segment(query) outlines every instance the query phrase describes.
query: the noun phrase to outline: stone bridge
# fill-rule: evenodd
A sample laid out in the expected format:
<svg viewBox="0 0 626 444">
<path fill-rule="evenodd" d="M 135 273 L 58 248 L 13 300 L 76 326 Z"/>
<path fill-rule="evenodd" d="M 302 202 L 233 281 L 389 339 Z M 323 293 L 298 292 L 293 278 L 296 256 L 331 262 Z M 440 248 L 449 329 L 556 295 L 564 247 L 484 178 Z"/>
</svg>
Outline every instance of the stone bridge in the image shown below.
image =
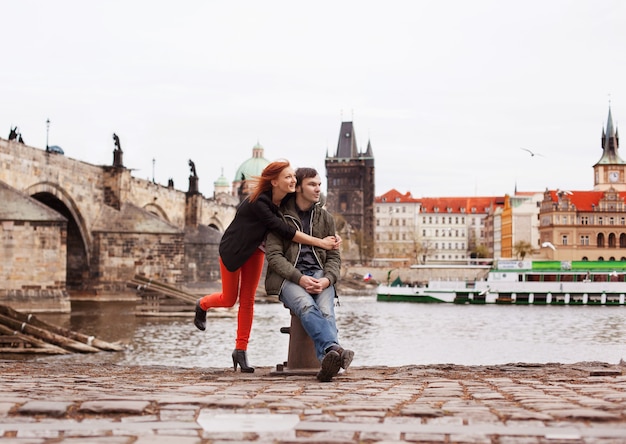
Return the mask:
<svg viewBox="0 0 626 444">
<path fill-rule="evenodd" d="M 207 199 L 198 192 L 198 178 L 192 165 L 188 191 L 184 191 L 133 177 L 130 170 L 124 167 L 121 148 L 115 147 L 112 166 L 94 165 L 53 152 L 0 138 L 0 252 L 3 258 L 0 270 L 0 303 L 9 302 L 18 309 L 23 305 L 49 310 L 58 308 L 64 312 L 69 306 L 69 297 L 105 300 L 130 297 L 134 293 L 127 286 L 129 279 L 138 274 L 183 288 L 201 287 L 219 278 L 217 247 L 223 231 L 234 217 L 237 199 L 225 193 Z"/>
</svg>

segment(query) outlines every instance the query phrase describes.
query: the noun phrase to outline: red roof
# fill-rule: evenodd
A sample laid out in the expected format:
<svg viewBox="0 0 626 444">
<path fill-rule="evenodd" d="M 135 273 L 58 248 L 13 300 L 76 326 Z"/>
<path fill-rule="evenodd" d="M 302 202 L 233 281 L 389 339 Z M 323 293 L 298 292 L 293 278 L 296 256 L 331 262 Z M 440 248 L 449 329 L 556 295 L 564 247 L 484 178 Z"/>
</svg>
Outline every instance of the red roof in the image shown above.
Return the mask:
<svg viewBox="0 0 626 444">
<path fill-rule="evenodd" d="M 419 199 L 414 199 L 409 191 L 404 195 L 395 189 L 391 189 L 391 190 L 387 192 L 381 196 L 375 198 L 375 203 L 388 203 L 392 202 L 403 203 L 415 203 L 419 202 Z"/>
<path fill-rule="evenodd" d="M 428 213 L 434 213 L 436 208 L 438 213 L 446 213 L 450 207 L 450 212 L 455 213 L 461 212 L 461 208 L 465 212 L 471 212 L 473 207 L 477 213 L 483 213 L 488 212 L 490 208 L 502 207 L 504 204 L 504 196 L 464 197 L 444 197 L 414 198 L 409 191 L 403 194 L 395 189 L 394 188 L 382 195 L 375 198 L 376 203 L 421 203 L 421 212 Z M 558 190 L 548 190 L 553 202 L 559 202 L 559 194 L 564 198 L 568 199 L 575 206 L 578 211 L 593 211 L 594 207 L 598 206 L 600 201 L 605 194 L 605 191 L 563 191 Z M 618 192 L 619 197 L 622 201 L 626 201 L 626 192 Z M 517 196 L 526 194 L 517 192 Z"/>
<path fill-rule="evenodd" d="M 549 190 L 550 195 L 553 202 L 559 202 L 559 194 L 561 194 L 562 198 L 569 199 L 572 205 L 574 205 L 578 211 L 593 211 L 594 206 L 598 206 L 600 201 L 606 192 L 604 191 L 571 191 Z M 622 201 L 626 200 L 626 192 L 618 192 L 619 197 Z"/>
<path fill-rule="evenodd" d="M 466 212 L 472 212 L 472 208 L 477 213 L 487 213 L 493 208 L 504 206 L 504 196 L 494 196 L 492 197 L 451 197 L 425 198 L 421 199 L 421 212 L 428 213 L 433 213 L 435 212 L 444 213 L 449 211 L 453 213 Z"/>
<path fill-rule="evenodd" d="M 504 205 L 504 196 L 474 197 L 450 197 L 428 198 L 414 198 L 409 191 L 403 195 L 395 189 L 391 190 L 375 198 L 375 203 L 421 203 L 421 212 L 434 213 L 436 207 L 440 213 L 448 212 L 449 207 L 451 212 L 455 213 L 466 212 L 471 212 L 473 208 L 478 213 L 483 213 L 488 212 L 491 207 L 500 207 Z"/>
</svg>

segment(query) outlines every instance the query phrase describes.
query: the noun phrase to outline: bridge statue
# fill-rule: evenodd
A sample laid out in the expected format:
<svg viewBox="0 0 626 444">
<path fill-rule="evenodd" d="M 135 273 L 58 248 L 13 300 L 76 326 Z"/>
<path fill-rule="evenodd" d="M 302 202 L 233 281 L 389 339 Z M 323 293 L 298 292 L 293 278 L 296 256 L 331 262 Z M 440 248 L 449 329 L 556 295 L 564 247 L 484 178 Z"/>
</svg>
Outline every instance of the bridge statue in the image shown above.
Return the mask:
<svg viewBox="0 0 626 444">
<path fill-rule="evenodd" d="M 198 177 L 197 174 L 195 166 L 195 164 L 190 158 L 189 160 L 189 164 L 191 172 L 191 177 Z"/>
<path fill-rule="evenodd" d="M 10 141 L 15 140 L 20 143 L 24 144 L 24 141 L 20 132 L 19 131 L 18 127 L 17 126 L 15 127 L 10 129 L 10 131 L 8 139 Z"/>
<path fill-rule="evenodd" d="M 120 140 L 116 133 L 113 133 L 113 138 L 115 146 L 115 148 L 113 152 L 114 157 L 113 162 L 113 166 L 119 168 L 123 167 L 123 152 L 121 148 L 121 145 Z"/>
<path fill-rule="evenodd" d="M 113 133 L 113 138 L 116 149 L 117 150 L 122 151 L 121 148 L 120 140 L 116 133 Z"/>
<path fill-rule="evenodd" d="M 191 171 L 191 175 L 189 177 L 189 189 L 188 193 L 191 194 L 199 194 L 199 179 L 197 175 L 195 164 L 190 158 L 188 162 Z"/>
</svg>

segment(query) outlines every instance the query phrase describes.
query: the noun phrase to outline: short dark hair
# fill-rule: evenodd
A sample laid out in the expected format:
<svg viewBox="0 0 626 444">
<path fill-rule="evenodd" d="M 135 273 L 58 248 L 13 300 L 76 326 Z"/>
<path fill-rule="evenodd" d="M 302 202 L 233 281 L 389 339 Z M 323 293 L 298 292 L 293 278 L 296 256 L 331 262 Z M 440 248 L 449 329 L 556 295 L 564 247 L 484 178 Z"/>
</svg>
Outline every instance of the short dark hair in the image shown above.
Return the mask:
<svg viewBox="0 0 626 444">
<path fill-rule="evenodd" d="M 309 178 L 316 177 L 318 174 L 317 170 L 313 168 L 303 167 L 297 169 L 295 173 L 296 175 L 297 182 L 297 186 L 301 185 L 304 179 Z"/>
</svg>

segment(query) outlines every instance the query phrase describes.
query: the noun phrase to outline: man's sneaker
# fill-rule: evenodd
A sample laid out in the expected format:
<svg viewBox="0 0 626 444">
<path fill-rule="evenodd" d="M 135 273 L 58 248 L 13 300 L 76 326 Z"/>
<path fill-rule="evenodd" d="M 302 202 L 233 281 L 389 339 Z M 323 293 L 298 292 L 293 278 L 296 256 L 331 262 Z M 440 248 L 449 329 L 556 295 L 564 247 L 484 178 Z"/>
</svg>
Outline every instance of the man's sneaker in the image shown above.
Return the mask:
<svg viewBox="0 0 626 444">
<path fill-rule="evenodd" d="M 341 367 L 342 360 L 340 354 L 334 350 L 330 350 L 324 357 L 321 364 L 321 368 L 317 375 L 317 379 L 321 382 L 330 382 L 332 378 L 338 373 Z"/>
<path fill-rule="evenodd" d="M 345 370 L 347 370 L 350 365 L 352 361 L 354 356 L 354 352 L 352 350 L 344 349 L 343 349 L 340 355 L 341 359 L 341 367 Z"/>
</svg>

